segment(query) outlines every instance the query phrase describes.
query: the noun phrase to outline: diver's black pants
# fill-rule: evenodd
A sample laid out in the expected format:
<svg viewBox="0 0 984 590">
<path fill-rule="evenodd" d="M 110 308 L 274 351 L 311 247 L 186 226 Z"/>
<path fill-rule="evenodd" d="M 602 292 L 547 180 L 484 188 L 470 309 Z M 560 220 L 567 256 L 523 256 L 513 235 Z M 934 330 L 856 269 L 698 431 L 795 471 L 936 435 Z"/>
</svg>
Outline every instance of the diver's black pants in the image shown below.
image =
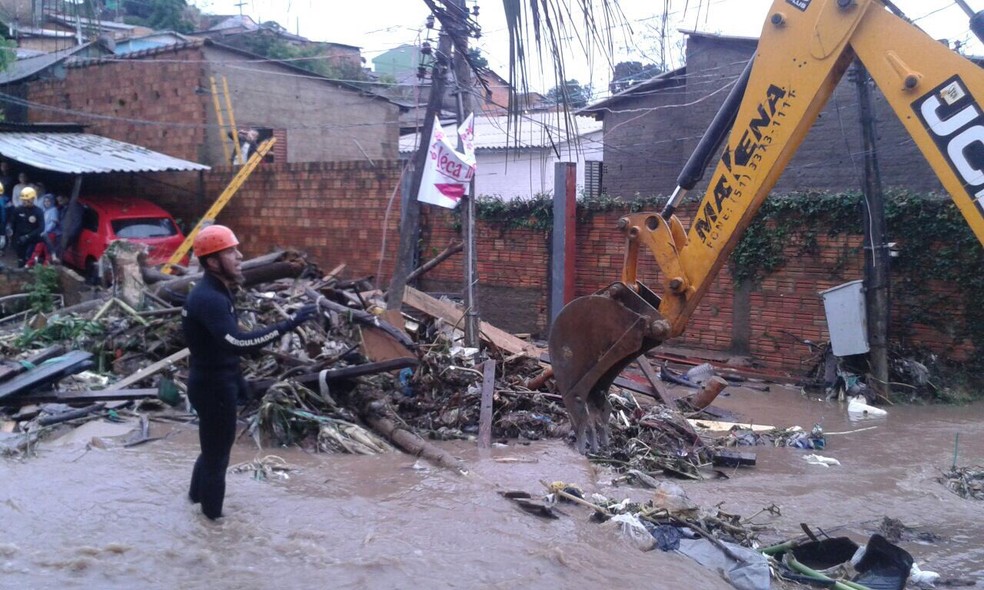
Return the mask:
<svg viewBox="0 0 984 590">
<path fill-rule="evenodd" d="M 218 372 L 203 376 L 193 369 L 189 377 L 188 392 L 189 398 L 199 417 L 199 436 L 201 452 L 195 463 L 188 495 L 192 502 L 201 502 L 203 512 L 210 520 L 221 517 L 225 491 L 225 478 L 235 437 L 237 420 L 237 397 L 241 386 L 245 383 L 238 371 Z"/>
</svg>

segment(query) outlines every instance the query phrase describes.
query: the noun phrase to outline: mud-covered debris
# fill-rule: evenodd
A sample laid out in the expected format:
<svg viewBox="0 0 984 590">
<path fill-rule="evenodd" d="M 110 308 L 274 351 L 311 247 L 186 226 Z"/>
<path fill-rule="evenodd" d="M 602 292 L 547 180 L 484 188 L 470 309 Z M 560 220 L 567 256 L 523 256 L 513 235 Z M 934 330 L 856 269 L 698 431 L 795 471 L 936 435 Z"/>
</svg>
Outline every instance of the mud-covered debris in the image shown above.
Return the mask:
<svg viewBox="0 0 984 590">
<path fill-rule="evenodd" d="M 979 500 L 984 500 L 984 468 L 977 466 L 973 467 L 954 467 L 941 475 L 936 479 L 941 483 L 949 490 L 964 498 Z"/>
</svg>

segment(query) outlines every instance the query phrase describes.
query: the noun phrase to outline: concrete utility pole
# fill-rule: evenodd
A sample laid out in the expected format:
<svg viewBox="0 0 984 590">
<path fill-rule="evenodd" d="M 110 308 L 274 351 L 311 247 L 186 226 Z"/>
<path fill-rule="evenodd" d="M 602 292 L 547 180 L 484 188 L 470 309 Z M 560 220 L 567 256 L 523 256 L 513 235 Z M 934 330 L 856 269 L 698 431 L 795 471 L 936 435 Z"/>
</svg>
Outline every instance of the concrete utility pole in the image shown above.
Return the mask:
<svg viewBox="0 0 984 590">
<path fill-rule="evenodd" d="M 467 194 L 463 197 L 460 205 L 462 218 L 464 253 L 464 291 L 465 319 L 464 325 L 465 345 L 469 347 L 477 347 L 479 340 L 479 322 L 478 303 L 476 291 L 477 281 L 475 242 L 475 182 L 473 177 Z M 471 71 L 465 55 L 460 54 L 467 49 L 468 30 L 462 25 L 468 18 L 465 0 L 453 0 L 453 6 L 459 13 L 461 26 L 451 32 L 459 41 L 455 46 L 454 72 L 456 84 L 455 91 L 457 99 L 457 120 L 459 127 L 473 108 L 471 92 Z M 459 141 L 459 151 L 463 147 Z"/>
<path fill-rule="evenodd" d="M 876 382 L 874 388 L 880 395 L 890 395 L 888 367 L 888 329 L 890 318 L 889 289 L 889 249 L 885 239 L 886 227 L 884 201 L 876 150 L 872 102 L 868 86 L 869 77 L 866 68 L 858 62 L 855 69 L 862 135 L 862 144 L 864 155 L 864 170 L 863 189 L 866 206 L 864 213 L 865 259 L 865 271 L 864 282 L 870 351 L 869 356 L 872 374 Z"/>
<path fill-rule="evenodd" d="M 409 195 L 404 201 L 406 209 L 402 217 L 398 255 L 396 267 L 386 294 L 387 310 L 401 310 L 408 276 L 412 269 L 419 225 L 419 203 L 417 198 L 420 188 L 435 119 L 440 113 L 446 90 L 446 82 L 452 43 L 450 32 L 442 27 L 439 37 L 438 48 L 435 55 L 435 63 L 431 72 L 431 88 L 421 133 L 421 143 L 413 159 L 412 181 Z"/>
</svg>

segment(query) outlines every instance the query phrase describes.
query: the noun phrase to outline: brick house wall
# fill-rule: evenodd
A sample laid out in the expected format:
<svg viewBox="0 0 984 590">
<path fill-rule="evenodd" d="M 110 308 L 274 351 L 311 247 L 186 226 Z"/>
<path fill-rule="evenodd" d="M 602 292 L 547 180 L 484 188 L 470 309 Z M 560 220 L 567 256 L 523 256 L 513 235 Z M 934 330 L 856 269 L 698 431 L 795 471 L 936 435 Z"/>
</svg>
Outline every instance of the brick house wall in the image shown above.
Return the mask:
<svg viewBox="0 0 984 590">
<path fill-rule="evenodd" d="M 656 89 L 641 84 L 637 93 L 630 91 L 587 109 L 605 121 L 605 175 L 602 187 L 608 195 L 630 199 L 640 196 L 669 195 L 675 187 L 678 174 L 728 93 L 729 86 L 739 75 L 756 48 L 757 40 L 690 33 L 687 44 L 687 63 L 684 76 L 677 82 L 667 83 Z M 860 188 L 863 165 L 856 87 L 849 72 L 842 80 L 773 190 L 778 193 L 810 189 L 840 190 Z M 879 164 L 883 185 L 904 187 L 917 192 L 943 191 L 942 185 L 878 89 L 872 86 Z M 693 193 L 702 193 L 707 184 L 698 183 Z"/>
<path fill-rule="evenodd" d="M 369 96 L 298 69 L 269 62 L 206 42 L 191 43 L 140 52 L 134 58 L 95 61 L 68 68 L 64 79 L 53 78 L 12 85 L 6 92 L 24 97 L 33 104 L 44 105 L 27 109 L 27 122 L 76 122 L 87 125 L 90 132 L 135 144 L 176 157 L 216 166 L 226 164 L 220 131 L 211 93 L 211 78 L 215 76 L 221 96 L 222 76 L 227 82 L 237 126 L 270 129 L 278 139 L 273 160 L 280 162 L 383 160 L 398 158 L 398 106 L 382 98 Z"/>
<path fill-rule="evenodd" d="M 275 137 L 279 131 L 286 140 L 278 139 L 278 149 L 286 149 L 286 162 L 311 162 L 397 159 L 399 147 L 399 107 L 386 99 L 370 96 L 348 87 L 343 87 L 296 68 L 287 69 L 281 65 L 208 44 L 203 49 L 208 70 L 206 75 L 227 80 L 237 126 L 273 129 Z M 205 161 L 216 165 L 224 160 L 214 107 L 207 110 L 207 131 Z"/>
<path fill-rule="evenodd" d="M 138 145 L 176 157 L 193 161 L 202 161 L 201 147 L 206 141 L 204 122 L 209 108 L 208 95 L 196 94 L 205 72 L 202 53 L 199 47 L 186 47 L 177 50 L 159 51 L 140 60 L 99 61 L 87 67 L 68 67 L 64 80 L 53 79 L 30 82 L 19 86 L 26 89 L 26 98 L 33 103 L 54 108 L 33 107 L 28 110 L 28 122 L 37 123 L 55 120 L 85 124 L 89 132 Z"/>
</svg>

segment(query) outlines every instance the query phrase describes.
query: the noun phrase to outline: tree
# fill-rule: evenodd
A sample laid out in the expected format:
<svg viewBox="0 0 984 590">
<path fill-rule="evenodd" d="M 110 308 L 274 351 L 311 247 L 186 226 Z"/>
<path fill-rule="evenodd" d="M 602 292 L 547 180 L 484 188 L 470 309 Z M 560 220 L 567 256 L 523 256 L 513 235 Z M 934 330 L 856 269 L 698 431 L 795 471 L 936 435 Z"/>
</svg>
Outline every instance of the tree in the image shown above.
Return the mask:
<svg viewBox="0 0 984 590">
<path fill-rule="evenodd" d="M 663 71 L 659 66 L 651 64 L 644 64 L 638 61 L 633 61 L 629 62 L 621 62 L 615 65 L 613 77 L 609 87 L 610 92 L 614 93 L 622 91 L 632 86 L 655 76 Z"/>
<path fill-rule="evenodd" d="M 125 0 L 123 5 L 127 15 L 124 20 L 132 24 L 144 25 L 155 29 L 170 30 L 182 33 L 189 33 L 195 30 L 193 12 L 198 10 L 188 6 L 186 0 Z"/>
<path fill-rule="evenodd" d="M 359 64 L 343 61 L 333 63 L 323 46 L 314 43 L 301 45 L 286 40 L 277 34 L 282 28 L 277 23 L 263 23 L 263 30 L 254 33 L 234 36 L 222 41 L 230 46 L 274 60 L 285 60 L 296 66 L 326 77 L 348 81 L 363 81 L 368 78 Z"/>
<path fill-rule="evenodd" d="M 590 85 L 581 85 L 576 79 L 571 79 L 566 81 L 563 85 L 557 86 L 548 91 L 546 95 L 547 101 L 553 104 L 561 104 L 571 108 L 581 108 L 585 106 L 590 102 L 593 92 Z"/>
<path fill-rule="evenodd" d="M 470 47 L 468 55 L 469 55 L 469 61 L 477 68 L 488 68 L 488 60 L 484 57 L 479 49 L 475 47 Z"/>
</svg>

